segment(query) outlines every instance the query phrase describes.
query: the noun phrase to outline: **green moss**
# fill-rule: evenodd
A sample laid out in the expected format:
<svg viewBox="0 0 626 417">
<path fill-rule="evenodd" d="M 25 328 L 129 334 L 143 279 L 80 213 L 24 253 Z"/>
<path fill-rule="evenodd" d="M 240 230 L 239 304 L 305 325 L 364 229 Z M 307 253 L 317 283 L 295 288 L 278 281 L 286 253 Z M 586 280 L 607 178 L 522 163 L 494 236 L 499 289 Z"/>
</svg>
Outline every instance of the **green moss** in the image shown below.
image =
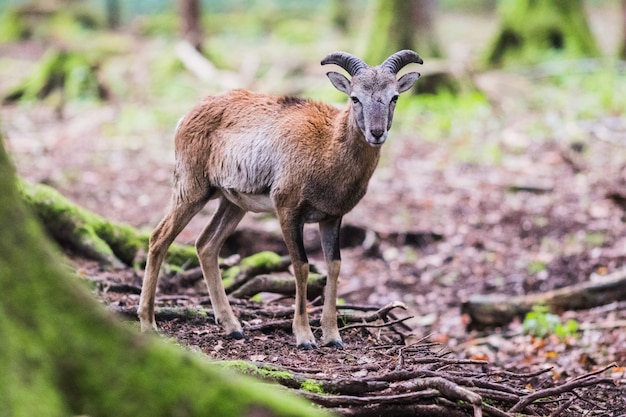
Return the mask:
<svg viewBox="0 0 626 417">
<path fill-rule="evenodd" d="M 99 235 L 97 230 L 102 228 L 103 219 L 73 204 L 51 187 L 40 184 L 31 184 L 24 181 L 19 181 L 18 185 L 24 199 L 37 215 L 48 232 L 52 236 L 62 245 L 67 244 L 91 257 L 111 263 L 118 263 L 112 248 Z"/>
<path fill-rule="evenodd" d="M 324 391 L 322 382 L 309 379 L 308 379 L 301 383 L 300 388 L 301 389 L 310 392 L 320 394 L 324 394 L 325 392 Z"/>
<path fill-rule="evenodd" d="M 147 249 L 149 236 L 128 225 L 109 221 L 94 213 L 74 204 L 53 188 L 42 184 L 33 184 L 23 181 L 19 181 L 19 188 L 23 198 L 35 213 L 51 236 L 63 246 L 68 246 L 90 257 L 112 264 L 122 262 L 128 265 L 132 265 L 139 251 Z M 195 247 L 174 243 L 169 249 L 166 262 L 176 266 L 194 267 L 199 265 Z"/>
<path fill-rule="evenodd" d="M 222 278 L 224 286 L 227 287 L 231 285 L 234 281 L 235 277 L 241 272 L 241 267 L 239 266 L 233 266 L 225 270 L 222 274 Z"/>
<path fill-rule="evenodd" d="M 246 375 L 263 379 L 266 379 L 279 382 L 284 382 L 293 381 L 294 376 L 291 372 L 280 370 L 270 365 L 257 366 L 256 364 L 241 360 L 234 360 L 232 361 L 224 361 L 218 362 L 219 365 Z"/>
<path fill-rule="evenodd" d="M 170 247 L 166 259 L 166 263 L 174 265 L 183 266 L 183 264 L 186 268 L 190 268 L 199 266 L 199 262 L 196 250 L 194 246 L 189 245 L 185 245 L 174 243 Z"/>
<path fill-rule="evenodd" d="M 9 9 L 0 15 L 0 43 L 7 43 L 14 42 L 28 38 L 29 34 L 29 31 L 23 17 L 14 9 Z"/>
<path fill-rule="evenodd" d="M 281 263 L 281 256 L 274 252 L 268 251 L 263 251 L 242 259 L 241 263 L 241 267 L 248 268 L 263 268 L 271 270 L 277 268 Z"/>
<path fill-rule="evenodd" d="M 24 207 L 15 186 L 15 178 L 0 141 L 0 230 L 0 332 L 2 338 L 0 352 L 0 416 L 61 416 L 76 415 L 111 416 L 198 416 L 215 415 L 229 417 L 251 415 L 251 410 L 273 410 L 264 414 L 280 416 L 314 416 L 324 414 L 305 402 L 276 388 L 256 382 L 210 364 L 205 358 L 164 343 L 156 337 L 138 335 L 125 328 L 93 300 L 86 290 L 69 277 L 57 261 L 60 254 L 52 249 L 44 238 L 41 229 Z"/>
</svg>

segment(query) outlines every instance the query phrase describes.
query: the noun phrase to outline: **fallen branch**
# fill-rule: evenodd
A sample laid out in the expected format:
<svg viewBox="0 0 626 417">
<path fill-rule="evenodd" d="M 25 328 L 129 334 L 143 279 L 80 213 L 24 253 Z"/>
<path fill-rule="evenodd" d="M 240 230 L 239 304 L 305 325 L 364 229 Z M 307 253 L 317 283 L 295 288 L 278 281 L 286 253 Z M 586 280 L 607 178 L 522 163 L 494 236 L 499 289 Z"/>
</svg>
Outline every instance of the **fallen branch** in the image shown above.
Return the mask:
<svg viewBox="0 0 626 417">
<path fill-rule="evenodd" d="M 296 287 L 294 276 L 268 275 L 257 275 L 252 279 L 230 294 L 233 298 L 250 298 L 259 293 L 266 292 L 291 296 L 295 295 Z M 326 277 L 318 274 L 310 274 L 307 283 L 307 296 L 310 300 L 323 294 L 324 287 L 326 282 Z"/>
<path fill-rule="evenodd" d="M 489 295 L 475 295 L 462 304 L 462 313 L 470 315 L 470 326 L 477 327 L 489 327 L 505 325 L 516 317 L 521 317 L 531 310 L 534 305 L 546 305 L 556 311 L 585 309 L 621 300 L 626 300 L 626 268 L 605 276 L 600 276 L 594 281 L 590 281 L 546 292 L 513 297 L 499 294 Z"/>
<path fill-rule="evenodd" d="M 245 258 L 240 261 L 239 265 L 235 265 L 228 269 L 223 275 L 225 281 L 226 291 L 227 294 L 232 294 L 248 283 L 254 278 L 259 275 L 268 274 L 287 271 L 292 259 L 288 256 L 281 256 L 274 252 L 268 251 L 261 251 Z M 260 292 L 272 292 L 270 291 L 257 291 Z M 295 295 L 295 286 L 293 293 Z M 250 295 L 256 295 L 256 293 Z"/>
<path fill-rule="evenodd" d="M 203 308 L 173 307 L 162 307 L 155 309 L 155 319 L 159 322 L 177 320 L 187 322 L 206 322 L 215 323 L 214 315 L 212 310 Z M 138 320 L 136 307 L 129 307 L 109 306 L 110 310 L 130 320 Z"/>
</svg>

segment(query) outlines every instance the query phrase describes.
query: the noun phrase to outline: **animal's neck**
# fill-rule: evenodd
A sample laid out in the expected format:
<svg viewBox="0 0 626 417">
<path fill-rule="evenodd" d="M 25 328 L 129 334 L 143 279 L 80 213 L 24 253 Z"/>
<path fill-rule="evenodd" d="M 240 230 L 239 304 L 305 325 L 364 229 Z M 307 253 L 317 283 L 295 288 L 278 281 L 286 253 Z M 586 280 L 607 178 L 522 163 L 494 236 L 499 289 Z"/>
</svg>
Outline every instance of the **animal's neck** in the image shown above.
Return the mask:
<svg viewBox="0 0 626 417">
<path fill-rule="evenodd" d="M 334 139 L 335 151 L 345 162 L 344 170 L 345 174 L 351 174 L 362 177 L 364 181 L 368 181 L 372 174 L 378 162 L 380 155 L 380 148 L 369 145 L 354 119 L 351 107 L 339 113 L 334 134 Z"/>
</svg>

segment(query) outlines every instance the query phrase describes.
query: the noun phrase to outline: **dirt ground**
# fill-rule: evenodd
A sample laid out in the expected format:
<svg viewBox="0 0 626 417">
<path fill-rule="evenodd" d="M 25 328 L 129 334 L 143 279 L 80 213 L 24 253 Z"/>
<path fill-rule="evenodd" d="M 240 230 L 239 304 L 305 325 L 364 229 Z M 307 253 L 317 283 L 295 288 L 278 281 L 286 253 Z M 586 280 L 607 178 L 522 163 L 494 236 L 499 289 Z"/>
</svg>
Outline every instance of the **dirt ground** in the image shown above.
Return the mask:
<svg viewBox="0 0 626 417">
<path fill-rule="evenodd" d="M 550 367 L 549 378 L 556 385 L 615 363 L 604 375 L 616 385 L 592 393 L 597 402 L 581 401 L 565 415 L 626 415 L 626 299 L 586 310 L 559 312 L 561 321 L 574 320 L 580 325 L 577 333 L 564 339 L 553 336 L 540 339 L 523 333 L 521 319 L 496 329 L 469 330 L 467 316 L 461 314 L 460 305 L 472 295 L 501 293 L 510 296 L 542 292 L 603 277 L 626 267 L 626 118 L 618 115 L 577 124 L 577 140 L 569 140 L 566 133 L 529 140 L 520 133 L 530 121 L 518 120 L 502 126 L 500 142 L 503 154 L 499 163 L 483 164 L 452 157 L 459 143 L 429 141 L 408 129 L 392 134 L 365 198 L 343 221 L 379 235 L 377 245 L 358 244 L 344 248 L 339 297 L 344 304 L 379 307 L 398 300 L 408 307 L 399 317 L 411 316 L 400 336 L 388 329 L 350 330 L 343 334 L 346 350 L 322 348 L 309 352 L 297 350 L 289 330 L 255 330 L 276 319 L 276 314 L 290 308 L 293 300 L 265 294 L 259 301 L 234 304 L 248 337 L 242 341 L 225 340 L 219 327 L 209 320 L 163 319 L 160 324 L 163 333 L 215 359 L 242 359 L 323 374 L 329 377 L 364 375 L 396 369 L 400 356 L 396 347 L 416 342 L 429 343 L 428 354 L 445 351 L 453 359 L 487 361 L 490 368 L 529 373 Z M 6 106 L 2 108 L 3 127 L 19 173 L 29 180 L 51 184 L 73 201 L 106 217 L 150 230 L 158 221 L 166 208 L 173 162 L 171 138 L 167 131 L 148 139 L 129 136 L 106 136 L 106 127 L 117 122 L 120 112 L 118 105 L 70 105 L 61 121 L 48 106 Z M 133 270 L 108 270 L 88 260 L 74 259 L 78 272 L 89 279 L 100 282 L 97 293 L 111 307 L 131 311 L 137 306 L 141 274 Z M 158 306 L 210 308 L 206 289 L 202 283 L 188 288 L 161 287 L 157 299 Z M 239 228 L 256 230 L 279 239 L 277 222 L 268 216 L 248 215 Z M 179 237 L 180 242 L 192 243 L 215 207 L 210 203 Z M 315 228 L 310 227 L 306 234 L 312 262 L 323 272 Z M 254 252 L 256 242 L 244 242 L 230 252 Z M 128 284 L 131 289 L 124 292 L 109 290 L 116 284 Z M 319 312 L 311 305 L 313 317 Z"/>
</svg>

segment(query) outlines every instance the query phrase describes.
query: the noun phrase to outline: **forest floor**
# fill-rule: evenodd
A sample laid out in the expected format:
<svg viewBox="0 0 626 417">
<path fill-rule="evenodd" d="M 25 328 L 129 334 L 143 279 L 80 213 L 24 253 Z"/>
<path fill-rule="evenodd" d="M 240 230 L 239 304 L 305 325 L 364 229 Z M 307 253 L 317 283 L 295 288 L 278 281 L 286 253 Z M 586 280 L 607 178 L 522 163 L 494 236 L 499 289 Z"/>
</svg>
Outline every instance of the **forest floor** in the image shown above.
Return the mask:
<svg viewBox="0 0 626 417">
<path fill-rule="evenodd" d="M 288 328 L 265 328 L 262 324 L 284 319 L 294 300 L 269 294 L 233 305 L 243 322 L 247 338 L 242 341 L 227 340 L 212 320 L 167 318 L 159 323 L 162 332 L 214 359 L 239 359 L 270 364 L 328 378 L 362 378 L 417 365 L 424 356 L 472 362 L 485 374 L 507 371 L 521 373 L 546 372 L 527 377 L 517 388 L 530 392 L 546 386 L 559 385 L 614 364 L 602 373 L 612 384 L 578 390 L 578 394 L 563 398 L 550 412 L 567 403 L 560 415 L 626 415 L 626 299 L 579 311 L 558 311 L 556 317 L 561 324 L 573 319 L 578 329 L 558 336 L 552 328 L 544 338 L 525 333 L 522 318 L 497 328 L 473 329 L 460 306 L 473 295 L 498 293 L 510 296 L 538 293 L 605 277 L 626 267 L 626 118 L 618 114 L 566 123 L 535 138 L 529 136 L 537 119 L 550 119 L 551 115 L 524 114 L 504 116 L 486 139 L 498 144 L 497 155 L 491 147 L 473 148 L 482 138 L 458 136 L 442 141 L 427 140 L 408 123 L 392 134 L 365 198 L 343 221 L 376 236 L 344 247 L 339 297 L 343 305 L 379 308 L 397 300 L 407 307 L 398 317 L 412 316 L 393 332 L 390 327 L 349 329 L 343 333 L 346 349 L 297 350 Z M 68 105 L 61 120 L 49 106 L 3 106 L 3 127 L 20 176 L 52 185 L 73 201 L 109 219 L 148 229 L 157 223 L 167 206 L 173 161 L 170 128 L 148 139 L 126 134 L 106 134 L 111 125 L 120 122 L 120 105 Z M 100 282 L 97 293 L 110 307 L 128 311 L 137 308 L 142 271 L 106 269 L 92 261 L 73 258 L 76 269 L 86 278 Z M 245 255 L 268 249 L 284 252 L 275 218 L 248 214 L 239 229 L 259 232 L 263 239 L 240 240 L 223 255 Z M 158 307 L 210 307 L 203 282 L 186 287 L 168 285 L 166 276 L 157 296 Z M 179 241 L 191 244 L 215 208 L 211 202 L 181 234 Z M 323 272 L 316 230 L 307 226 L 306 235 L 311 262 Z M 425 347 L 416 354 L 401 350 L 415 343 Z M 420 118 L 405 109 L 397 118 Z M 320 311 L 312 303 L 310 312 L 314 318 Z M 127 283 L 127 291 L 110 289 Z M 506 97 L 497 104 L 506 109 Z"/>
<path fill-rule="evenodd" d="M 161 331 L 215 359 L 240 359 L 313 372 L 335 378 L 347 373 L 358 378 L 398 367 L 398 345 L 433 342 L 429 355 L 445 353 L 446 358 L 486 361 L 491 368 L 525 373 L 550 368 L 546 378 L 557 384 L 615 363 L 605 374 L 614 380 L 617 388 L 602 387 L 601 392 L 614 393 L 607 398 L 594 391 L 592 404 L 582 400 L 569 415 L 581 415 L 592 409 L 605 416 L 626 414 L 626 301 L 621 301 L 581 311 L 559 311 L 559 321 L 575 320 L 579 330 L 561 337 L 553 334 L 540 338 L 525 334 L 521 319 L 496 329 L 469 330 L 467 316 L 461 313 L 461 303 L 476 294 L 502 293 L 511 296 L 545 291 L 603 277 L 624 267 L 626 256 L 626 168 L 605 162 L 618 145 L 592 137 L 574 146 L 550 139 L 534 144 L 498 166 L 485 167 L 449 159 L 446 144 L 422 142 L 401 132 L 390 139 L 388 161 L 383 163 L 372 180 L 367 196 L 344 221 L 379 235 L 374 247 L 357 244 L 344 248 L 339 297 L 347 305 L 380 307 L 397 300 L 408 307 L 399 317 L 413 316 L 399 334 L 381 329 L 353 329 L 342 334 L 347 347 L 342 352 L 324 347 L 308 353 L 296 349 L 288 327 L 270 331 L 258 325 L 281 318 L 294 300 L 265 295 L 260 301 L 235 304 L 235 310 L 243 320 L 247 338 L 242 341 L 225 340 L 220 328 L 211 321 L 174 318 L 160 322 Z M 79 114 L 56 123 L 50 111 L 39 110 L 33 114 L 46 120 L 36 129 L 43 135 L 59 135 L 55 145 L 35 152 L 27 147 L 28 140 L 9 130 L 9 146 L 21 175 L 33 180 L 51 183 L 76 202 L 105 216 L 140 227 L 156 223 L 167 204 L 170 166 L 135 149 L 109 149 L 101 162 L 92 147 L 98 144 L 96 128 L 87 135 L 78 128 L 85 122 Z M 133 311 L 138 303 L 138 291 L 107 290 L 117 284 L 128 284 L 137 290 L 140 286 L 140 270 L 108 270 L 92 261 L 75 259 L 80 275 L 101 282 L 99 295 L 112 307 Z M 246 255 L 268 248 L 283 253 L 275 219 L 250 215 L 240 228 L 259 231 L 266 238 L 240 242 L 229 251 Z M 204 283 L 185 288 L 168 285 L 165 278 L 156 301 L 160 307 L 210 307 Z M 307 244 L 313 263 L 323 272 L 316 231 L 307 227 Z M 185 231 L 180 241 L 190 243 L 211 214 L 209 207 Z M 78 178 L 58 184 L 53 177 L 60 171 Z M 10 115 L 18 109 L 5 109 L 6 120 L 17 120 Z M 626 123 L 615 132 L 624 136 Z M 535 379 L 535 384 L 546 384 L 545 379 Z M 67 134 L 75 127 L 80 134 Z M 312 306 L 313 318 L 320 312 Z M 597 123 L 616 123 L 609 119 Z"/>
</svg>

